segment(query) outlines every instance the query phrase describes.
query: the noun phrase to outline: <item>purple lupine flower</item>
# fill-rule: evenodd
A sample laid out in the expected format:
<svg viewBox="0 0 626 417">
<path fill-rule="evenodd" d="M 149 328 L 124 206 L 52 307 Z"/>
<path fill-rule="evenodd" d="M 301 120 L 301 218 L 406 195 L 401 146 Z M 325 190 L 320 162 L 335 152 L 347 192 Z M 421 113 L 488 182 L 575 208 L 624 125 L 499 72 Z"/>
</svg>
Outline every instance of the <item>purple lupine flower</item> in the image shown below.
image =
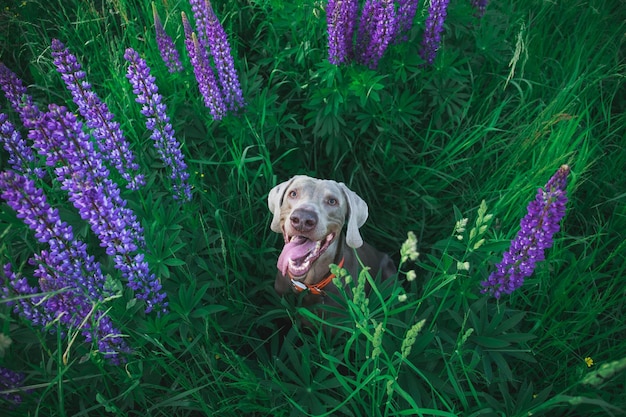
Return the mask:
<svg viewBox="0 0 626 417">
<path fill-rule="evenodd" d="M 183 201 L 191 201 L 191 188 L 187 181 L 189 176 L 183 154 L 180 149 L 181 145 L 175 137 L 175 132 L 166 113 L 166 107 L 155 83 L 155 79 L 150 73 L 150 69 L 145 62 L 134 49 L 128 48 L 125 52 L 124 57 L 129 64 L 126 76 L 133 87 L 133 93 L 137 95 L 135 101 L 143 106 L 141 112 L 146 118 L 146 127 L 152 131 L 151 137 L 154 141 L 158 154 L 170 172 L 174 198 Z"/>
<path fill-rule="evenodd" d="M 472 4 L 476 10 L 476 17 L 480 17 L 484 16 L 488 2 L 488 0 L 472 0 Z"/>
<path fill-rule="evenodd" d="M 562 165 L 549 181 L 543 189 L 539 188 L 535 199 L 529 203 L 526 216 L 520 222 L 521 228 L 512 242 L 508 251 L 504 253 L 502 261 L 496 265 L 496 271 L 492 272 L 487 280 L 481 283 L 483 287 L 482 292 L 493 294 L 497 299 L 503 294 L 509 294 L 522 285 L 525 278 L 532 274 L 537 263 L 545 259 L 545 250 L 553 245 L 553 235 L 559 231 L 561 219 L 565 216 L 567 197 L 566 192 L 567 178 L 571 168 L 567 165 Z"/>
<path fill-rule="evenodd" d="M 441 42 L 441 34 L 443 31 L 444 22 L 447 15 L 447 8 L 450 0 L 431 0 L 425 25 L 425 30 L 423 35 L 422 46 L 420 53 L 421 57 L 425 60 L 427 64 L 432 65 L 434 61 Z"/>
<path fill-rule="evenodd" d="M 0 141 L 9 155 L 8 162 L 14 171 L 40 178 L 44 178 L 45 172 L 40 168 L 34 167 L 36 160 L 31 148 L 21 136 L 21 135 L 8 120 L 8 116 L 0 112 Z"/>
<path fill-rule="evenodd" d="M 12 108 L 18 113 L 25 128 L 29 128 L 33 127 L 35 122 L 39 118 L 41 113 L 30 95 L 28 95 L 21 79 L 0 61 L 0 87 L 3 91 Z"/>
<path fill-rule="evenodd" d="M 327 7 L 327 24 L 329 56 L 329 61 L 333 64 L 337 65 L 348 62 L 354 54 L 353 49 L 353 41 L 355 26 L 358 10 L 358 2 L 355 0 L 329 0 Z"/>
<path fill-rule="evenodd" d="M 204 0 L 204 16 L 206 16 L 206 25 L 202 26 L 198 23 L 198 31 L 205 30 L 209 48 L 215 64 L 225 103 L 229 110 L 236 110 L 244 107 L 243 95 L 236 70 L 234 66 L 234 61 L 227 36 L 222 26 L 214 12 L 209 0 Z"/>
<path fill-rule="evenodd" d="M 87 125 L 93 132 L 94 137 L 98 140 L 98 146 L 102 156 L 115 168 L 127 183 L 127 188 L 136 190 L 145 184 L 144 176 L 138 173 L 139 165 L 134 161 L 135 157 L 118 123 L 113 120 L 114 116 L 110 111 L 106 103 L 102 101 L 92 89 L 91 85 L 86 79 L 86 75 L 76 57 L 57 39 L 52 39 L 52 54 L 56 67 L 72 96 L 74 102 L 78 107 L 80 114 L 85 118 Z"/>
<path fill-rule="evenodd" d="M 215 120 L 221 120 L 226 111 L 222 96 L 208 58 L 206 49 L 201 46 L 184 12 L 182 12 L 182 19 L 185 36 L 185 44 L 188 51 L 198 86 L 206 106 Z"/>
<path fill-rule="evenodd" d="M 152 6 L 155 29 L 157 46 L 160 52 L 160 54 L 170 73 L 180 72 L 183 68 L 178 50 L 176 48 L 172 39 L 165 31 L 157 11 L 155 3 L 153 1 Z"/>
<path fill-rule="evenodd" d="M 14 294 L 18 294 L 23 297 L 17 299 L 17 301 L 8 301 L 7 304 L 14 307 L 14 311 L 38 327 L 43 327 L 55 320 L 50 314 L 37 307 L 41 305 L 45 299 L 45 295 L 35 288 L 30 286 L 26 278 L 13 272 L 11 263 L 3 264 L 3 271 L 4 279 L 0 288 L 1 294 L 1 298 L 9 298 Z"/>
<path fill-rule="evenodd" d="M 119 354 L 130 350 L 113 327 L 110 318 L 100 310 L 102 302 L 113 294 L 105 288 L 105 278 L 101 271 L 99 263 L 87 253 L 87 245 L 74 237 L 72 227 L 61 220 L 57 209 L 51 208 L 42 189 L 36 186 L 33 180 L 12 171 L 0 172 L 0 196 L 34 232 L 38 241 L 46 244 L 50 248 L 35 255 L 31 261 L 35 266 L 34 276 L 38 279 L 40 290 L 49 294 L 42 298 L 39 296 L 22 298 L 15 306 L 15 311 L 43 327 L 56 322 L 63 324 L 66 329 L 79 328 L 88 342 L 97 341 L 100 350 L 107 359 L 114 363 L 120 363 Z M 5 274 L 15 295 L 21 296 L 35 294 L 39 292 L 28 284 L 23 278 L 13 273 L 8 263 L 5 267 Z"/>
<path fill-rule="evenodd" d="M 209 36 L 207 7 L 205 1 L 206 0 L 189 0 L 196 25 L 197 29 L 197 34 L 199 42 L 203 49 L 210 50 L 210 46 L 209 45 L 210 41 Z"/>
<path fill-rule="evenodd" d="M 135 252 L 145 246 L 142 228 L 132 210 L 126 207 L 126 201 L 120 197 L 120 188 L 109 179 L 109 171 L 104 165 L 100 153 L 94 148 L 89 136 L 82 129 L 82 125 L 75 116 L 63 107 L 50 104 L 49 111 L 43 115 L 36 129 L 30 130 L 30 136 L 41 155 L 46 157 L 48 166 L 56 166 L 55 172 L 63 190 L 68 192 L 70 201 L 78 211 L 82 219 L 88 222 L 92 230 L 98 237 L 107 254 L 114 257 L 114 265 L 128 282 L 128 286 L 135 291 L 136 297 L 147 302 L 146 313 L 162 306 L 162 312 L 166 311 L 166 295 L 161 290 L 161 285 L 155 275 L 150 273 L 147 263 L 141 261 Z"/>
<path fill-rule="evenodd" d="M 362 8 L 357 31 L 356 42 L 356 59 L 360 62 L 364 62 L 363 58 L 367 53 L 376 23 L 375 22 L 376 15 L 379 13 L 380 0 L 366 0 Z"/>
<path fill-rule="evenodd" d="M 399 43 L 408 39 L 407 33 L 411 30 L 419 2 L 419 0 L 398 0 L 396 28 L 395 42 Z"/>
<path fill-rule="evenodd" d="M 11 370 L 6 368 L 0 367 L 0 398 L 10 403 L 14 406 L 21 404 L 22 398 L 20 393 L 13 391 L 19 389 L 23 385 L 25 378 L 25 374 Z"/>
<path fill-rule="evenodd" d="M 370 24 L 373 25 L 369 30 L 370 36 L 369 42 L 361 57 L 362 64 L 368 65 L 372 69 L 376 68 L 380 59 L 381 59 L 389 44 L 393 39 L 395 35 L 396 25 L 396 14 L 394 0 L 380 0 L 374 9 L 374 14 Z"/>
</svg>

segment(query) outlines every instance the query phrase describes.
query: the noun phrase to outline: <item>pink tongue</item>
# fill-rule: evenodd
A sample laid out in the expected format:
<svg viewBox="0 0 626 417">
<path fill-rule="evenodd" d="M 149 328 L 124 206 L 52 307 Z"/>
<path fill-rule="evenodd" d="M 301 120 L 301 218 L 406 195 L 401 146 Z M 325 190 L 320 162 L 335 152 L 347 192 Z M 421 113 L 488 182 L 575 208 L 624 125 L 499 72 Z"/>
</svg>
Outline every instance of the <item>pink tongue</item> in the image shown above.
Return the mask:
<svg viewBox="0 0 626 417">
<path fill-rule="evenodd" d="M 303 258 L 308 254 L 314 250 L 316 246 L 316 242 L 302 237 L 297 237 L 285 245 L 278 259 L 277 266 L 283 275 L 286 275 L 289 263 L 289 260 L 295 260 Z"/>
</svg>

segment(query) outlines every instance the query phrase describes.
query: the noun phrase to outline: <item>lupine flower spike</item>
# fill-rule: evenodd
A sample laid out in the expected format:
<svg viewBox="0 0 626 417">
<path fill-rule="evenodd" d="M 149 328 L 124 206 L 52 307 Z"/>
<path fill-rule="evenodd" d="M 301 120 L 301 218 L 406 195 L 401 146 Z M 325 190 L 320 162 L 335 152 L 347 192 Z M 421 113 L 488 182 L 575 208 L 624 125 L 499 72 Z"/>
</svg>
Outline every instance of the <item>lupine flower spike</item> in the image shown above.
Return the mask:
<svg viewBox="0 0 626 417">
<path fill-rule="evenodd" d="M 36 187 L 34 181 L 12 171 L 0 172 L 0 196 L 35 233 L 35 237 L 48 248 L 35 255 L 31 261 L 35 264 L 34 276 L 38 279 L 39 289 L 29 286 L 27 280 L 11 270 L 10 264 L 4 265 L 4 274 L 7 281 L 3 296 L 9 296 L 9 287 L 16 296 L 32 295 L 43 292 L 49 293 L 20 298 L 14 307 L 15 311 L 23 316 L 34 324 L 45 327 L 58 320 L 64 330 L 80 329 L 86 340 L 97 342 L 99 351 L 113 363 L 120 363 L 119 352 L 130 351 L 112 324 L 111 320 L 98 308 L 106 298 L 112 295 L 105 287 L 105 278 L 98 263 L 86 251 L 86 244 L 74 238 L 72 227 L 60 219 L 58 210 L 51 208 L 42 189 Z M 49 326 L 53 331 L 56 326 Z"/>
<path fill-rule="evenodd" d="M 25 375 L 21 373 L 5 368 L 0 367 L 0 392 L 13 390 L 19 388 L 23 383 L 25 379 Z M 8 393 L 4 393 L 0 394 L 0 399 L 10 402 L 14 406 L 21 404 L 22 398 L 20 394 L 15 392 Z"/>
<path fill-rule="evenodd" d="M 406 34 L 411 28 L 419 0 L 399 0 L 397 6 L 393 0 L 365 0 L 359 19 L 358 16 L 358 0 L 329 0 L 326 8 L 327 16 L 327 27 L 329 43 L 329 61 L 336 65 L 348 63 L 353 60 L 374 69 L 384 54 L 390 43 L 402 41 L 407 38 Z M 358 28 L 354 28 L 358 19 Z"/>
<path fill-rule="evenodd" d="M 211 68 L 206 49 L 202 47 L 184 12 L 182 12 L 182 18 L 185 35 L 185 43 L 199 88 L 200 92 L 204 99 L 205 105 L 209 109 L 214 120 L 221 120 L 226 112 L 226 108 L 212 68 Z"/>
<path fill-rule="evenodd" d="M 236 110 L 244 107 L 243 94 L 240 85 L 237 73 L 234 66 L 234 61 L 227 36 L 222 26 L 214 12 L 209 0 L 205 0 L 207 19 L 207 34 L 210 42 L 209 46 L 213 57 L 221 87 L 225 103 L 230 110 Z"/>
<path fill-rule="evenodd" d="M 27 90 L 20 78 L 1 62 L 0 65 L 0 87 L 3 91 L 12 108 L 18 113 L 25 128 L 32 128 L 37 120 L 40 116 L 40 111 L 33 101 L 32 97 L 27 94 Z"/>
<path fill-rule="evenodd" d="M 488 4 L 488 0 L 472 0 L 472 4 L 476 10 L 476 17 L 480 17 L 484 16 L 487 4 Z"/>
<path fill-rule="evenodd" d="M 131 84 L 136 97 L 135 101 L 143 106 L 141 112 L 146 118 L 146 127 L 152 132 L 151 137 L 159 155 L 168 170 L 172 185 L 174 198 L 181 201 L 191 201 L 191 188 L 187 181 L 189 176 L 183 154 L 180 149 L 181 145 L 175 137 L 174 130 L 166 113 L 166 107 L 155 83 L 155 79 L 150 73 L 150 69 L 145 62 L 134 49 L 128 48 L 123 56 L 129 64 L 126 76 Z"/>
<path fill-rule="evenodd" d="M 346 63 L 353 57 L 353 41 L 355 26 L 358 10 L 358 2 L 355 0 L 329 0 L 327 8 L 327 25 L 329 48 L 329 61 L 333 64 L 337 65 Z"/>
<path fill-rule="evenodd" d="M 493 294 L 497 299 L 503 294 L 509 294 L 522 285 L 525 278 L 530 276 L 533 272 L 537 263 L 545 259 L 545 250 L 553 245 L 553 235 L 560 230 L 560 221 L 565 216 L 567 197 L 566 192 L 567 180 L 570 170 L 569 165 L 562 165 L 543 188 L 539 188 L 535 199 L 529 203 L 526 216 L 520 221 L 521 229 L 511 243 L 509 250 L 504 253 L 502 261 L 496 265 L 496 271 L 492 272 L 487 280 L 481 283 L 483 287 L 483 292 Z"/>
<path fill-rule="evenodd" d="M 234 67 L 234 63 L 229 42 L 224 30 L 213 10 L 209 0 L 190 0 L 198 33 L 197 35 L 200 46 L 206 50 L 210 50 L 216 69 L 225 105 L 230 110 L 236 110 L 244 107 L 244 100 L 237 73 Z"/>
<path fill-rule="evenodd" d="M 113 120 L 114 116 L 109 110 L 107 104 L 103 102 L 93 90 L 91 85 L 86 79 L 86 75 L 76 57 L 57 39 L 52 39 L 52 54 L 56 67 L 72 96 L 74 102 L 78 107 L 80 113 L 86 121 L 87 126 L 92 130 L 93 135 L 98 141 L 98 147 L 102 155 L 109 164 L 115 168 L 126 182 L 129 189 L 137 189 L 145 184 L 144 176 L 138 173 L 139 165 L 134 161 L 135 157 L 118 123 Z"/>
<path fill-rule="evenodd" d="M 103 158 L 95 148 L 89 136 L 82 130 L 82 125 L 73 114 L 63 107 L 55 105 L 49 105 L 49 112 L 44 113 L 36 129 L 31 130 L 29 134 L 40 154 L 46 158 L 46 164 L 55 167 L 55 172 L 63 190 L 68 192 L 70 201 L 78 211 L 81 218 L 87 222 L 100 241 L 100 245 L 106 249 L 106 253 L 114 258 L 114 265 L 128 282 L 128 286 L 135 291 L 136 297 L 147 302 L 146 313 L 156 308 L 166 312 L 166 295 L 162 292 L 159 280 L 151 273 L 142 253 L 136 253 L 146 245 L 143 230 L 132 210 L 126 207 L 126 202 L 120 195 L 120 190 L 116 183 L 109 179 L 109 172 L 102 162 Z"/>
<path fill-rule="evenodd" d="M 45 172 L 40 168 L 35 168 L 36 160 L 34 153 L 33 155 L 32 149 L 26 142 L 21 135 L 8 120 L 8 116 L 0 112 L 0 141 L 9 155 L 8 162 L 14 171 L 25 174 L 29 174 L 32 177 L 43 178 Z"/>
<path fill-rule="evenodd" d="M 441 34 L 443 31 L 444 22 L 447 15 L 447 8 L 450 0 L 431 0 L 428 12 L 428 17 L 425 24 L 425 30 L 423 35 L 422 46 L 420 53 L 421 57 L 425 60 L 428 65 L 432 65 L 436 57 L 441 41 Z"/>
<path fill-rule="evenodd" d="M 419 2 L 418 0 L 398 0 L 396 28 L 395 33 L 395 42 L 398 43 L 408 40 L 408 36 L 407 34 L 411 29 L 415 16 Z"/>
<path fill-rule="evenodd" d="M 357 61 L 362 63 L 371 39 L 373 30 L 375 25 L 374 19 L 377 18 L 379 8 L 377 3 L 381 0 L 365 0 L 362 9 L 357 31 L 355 54 L 355 58 Z"/>
<path fill-rule="evenodd" d="M 166 33 L 161 21 L 154 2 L 152 2 L 152 6 L 155 29 L 157 46 L 164 62 L 170 73 L 174 73 L 182 71 L 183 67 L 181 62 L 179 53 L 171 37 Z"/>
<path fill-rule="evenodd" d="M 368 66 L 373 69 L 377 66 L 388 46 L 395 36 L 396 24 L 396 15 L 395 6 L 393 0 L 368 0 L 364 7 L 360 30 L 361 36 L 359 41 L 360 49 L 360 54 L 359 58 L 361 63 Z"/>
</svg>

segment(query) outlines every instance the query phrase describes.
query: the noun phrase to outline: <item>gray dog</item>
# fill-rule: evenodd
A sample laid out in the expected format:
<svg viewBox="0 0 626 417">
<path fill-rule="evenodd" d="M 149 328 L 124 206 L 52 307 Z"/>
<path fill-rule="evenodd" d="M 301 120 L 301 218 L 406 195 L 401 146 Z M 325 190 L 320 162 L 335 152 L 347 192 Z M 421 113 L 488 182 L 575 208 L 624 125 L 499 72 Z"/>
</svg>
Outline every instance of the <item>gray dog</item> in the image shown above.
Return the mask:
<svg viewBox="0 0 626 417">
<path fill-rule="evenodd" d="M 278 185 L 271 190 L 268 197 L 268 206 L 273 215 L 271 226 L 272 231 L 283 234 L 285 244 L 277 262 L 278 272 L 274 287 L 278 294 L 282 295 L 290 291 L 300 292 L 308 289 L 309 293 L 305 297 L 304 303 L 308 305 L 324 301 L 325 291 L 333 291 L 334 285 L 328 285 L 334 277 L 329 270 L 329 264 L 333 263 L 343 267 L 356 279 L 363 266 L 370 268 L 370 273 L 374 278 L 380 273 L 383 280 L 396 273 L 395 265 L 389 256 L 377 250 L 362 240 L 358 229 L 366 222 L 368 215 L 368 205 L 344 184 L 329 180 L 323 180 L 299 175 Z M 347 230 L 345 236 L 341 231 L 347 222 Z"/>
</svg>

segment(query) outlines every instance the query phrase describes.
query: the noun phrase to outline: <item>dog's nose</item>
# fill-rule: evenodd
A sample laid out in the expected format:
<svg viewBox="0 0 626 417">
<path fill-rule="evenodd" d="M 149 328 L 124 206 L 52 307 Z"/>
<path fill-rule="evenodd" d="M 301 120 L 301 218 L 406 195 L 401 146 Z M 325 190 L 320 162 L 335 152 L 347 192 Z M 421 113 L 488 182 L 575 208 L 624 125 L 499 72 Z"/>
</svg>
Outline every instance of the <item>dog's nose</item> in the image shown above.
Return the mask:
<svg viewBox="0 0 626 417">
<path fill-rule="evenodd" d="M 301 209 L 297 209 L 293 211 L 290 217 L 291 224 L 296 231 L 303 232 L 308 232 L 314 229 L 318 222 L 318 217 L 316 213 L 312 211 L 308 210 Z"/>
</svg>

